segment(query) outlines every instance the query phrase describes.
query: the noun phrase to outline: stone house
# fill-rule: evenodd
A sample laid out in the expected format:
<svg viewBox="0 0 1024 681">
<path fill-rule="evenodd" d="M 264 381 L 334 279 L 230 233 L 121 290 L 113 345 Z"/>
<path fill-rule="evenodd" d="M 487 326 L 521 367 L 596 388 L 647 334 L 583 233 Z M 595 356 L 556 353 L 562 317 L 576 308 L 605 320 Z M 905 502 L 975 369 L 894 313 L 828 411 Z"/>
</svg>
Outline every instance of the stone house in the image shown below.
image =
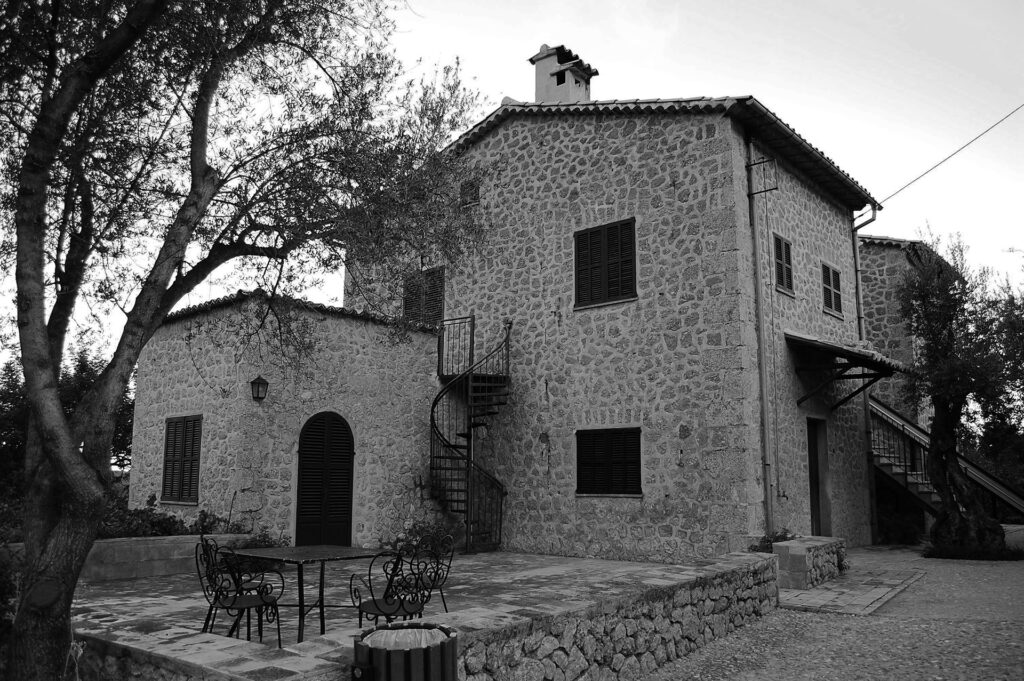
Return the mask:
<svg viewBox="0 0 1024 681">
<path fill-rule="evenodd" d="M 384 321 L 373 316 L 305 302 L 291 308 L 290 332 L 305 339 L 308 348 L 299 362 L 267 354 L 266 344 L 241 342 L 252 319 L 264 309 L 264 295 L 241 293 L 171 314 L 148 345 L 138 364 L 130 505 L 142 506 L 154 496 L 162 509 L 190 516 L 203 509 L 257 528 L 262 525 L 305 544 L 329 543 L 362 545 L 393 534 L 405 519 L 428 514 L 420 487 L 427 478 L 426 458 L 429 406 L 436 391 L 436 337 L 414 330 L 408 342 L 398 345 L 388 342 Z M 263 399 L 253 399 L 251 382 L 260 377 L 268 382 Z"/>
<path fill-rule="evenodd" d="M 208 352 L 190 328 L 212 316 L 240 314 L 246 300 L 237 298 L 175 315 L 148 347 L 139 369 L 133 501 L 139 503 L 167 477 L 172 419 L 202 414 L 197 498 L 183 501 L 223 512 L 226 497 L 236 493 L 252 516 L 287 534 L 297 533 L 306 427 L 318 414 L 333 414 L 349 427 L 354 472 L 342 484 L 352 491 L 349 542 L 366 543 L 395 530 L 402 517 L 440 511 L 466 518 L 468 544 L 561 555 L 670 561 L 721 554 L 774 529 L 843 537 L 853 545 L 871 542 L 872 463 L 863 389 L 900 367 L 866 344 L 860 292 L 860 258 L 853 212 L 877 203 L 865 189 L 753 97 L 592 101 L 589 82 L 598 72 L 565 47 L 543 48 L 530 59 L 537 72 L 537 102 L 506 102 L 461 137 L 452 148 L 482 170 L 482 182 L 463 188 L 464 205 L 486 225 L 486 242 L 458 272 L 430 266 L 406 284 L 405 316 L 441 327 L 438 360 L 432 335 L 416 335 L 411 345 L 393 347 L 374 342 L 375 324 L 359 294 L 348 292 L 344 311 L 312 308 L 302 313 L 324 339 L 313 370 L 295 376 L 275 367 L 271 394 L 259 404 L 246 397 L 249 379 L 271 370 L 229 348 Z M 222 378 L 221 393 L 203 388 L 193 363 Z"/>
<path fill-rule="evenodd" d="M 865 330 L 867 339 L 880 352 L 908 366 L 913 365 L 915 360 L 914 340 L 908 329 L 900 309 L 899 289 L 903 280 L 913 268 L 921 249 L 932 250 L 925 242 L 878 236 L 860 236 L 862 270 L 861 274 L 866 325 Z M 872 389 L 872 396 L 881 400 L 908 418 L 927 428 L 931 417 L 929 408 L 909 398 L 905 390 L 904 373 L 880 380 Z"/>
</svg>

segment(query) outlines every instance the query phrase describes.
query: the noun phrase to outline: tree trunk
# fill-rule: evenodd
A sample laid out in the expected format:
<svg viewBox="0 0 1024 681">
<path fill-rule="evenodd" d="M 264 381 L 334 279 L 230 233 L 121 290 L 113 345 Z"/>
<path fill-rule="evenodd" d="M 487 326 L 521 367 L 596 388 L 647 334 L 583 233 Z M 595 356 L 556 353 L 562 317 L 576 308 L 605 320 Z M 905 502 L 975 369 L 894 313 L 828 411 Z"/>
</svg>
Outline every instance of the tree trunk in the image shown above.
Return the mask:
<svg viewBox="0 0 1024 681">
<path fill-rule="evenodd" d="M 1005 536 L 1001 525 L 987 514 L 973 484 L 967 478 L 957 460 L 956 435 L 961 410 L 933 398 L 934 414 L 932 424 L 928 466 L 929 478 L 942 500 L 940 512 L 931 530 L 931 544 L 940 551 L 945 548 L 970 552 L 995 553 L 1005 550 Z"/>
<path fill-rule="evenodd" d="M 30 438 L 25 459 L 38 463 L 27 477 L 28 486 L 25 511 L 25 561 L 22 571 L 22 588 L 14 623 L 8 663 L 10 678 L 22 681 L 56 681 L 65 678 L 65 671 L 75 666 L 69 655 L 72 634 L 70 610 L 78 577 L 97 533 L 104 505 L 101 497 L 86 505 L 72 501 L 73 496 L 65 492 L 54 467 L 44 456 L 38 438 Z"/>
</svg>

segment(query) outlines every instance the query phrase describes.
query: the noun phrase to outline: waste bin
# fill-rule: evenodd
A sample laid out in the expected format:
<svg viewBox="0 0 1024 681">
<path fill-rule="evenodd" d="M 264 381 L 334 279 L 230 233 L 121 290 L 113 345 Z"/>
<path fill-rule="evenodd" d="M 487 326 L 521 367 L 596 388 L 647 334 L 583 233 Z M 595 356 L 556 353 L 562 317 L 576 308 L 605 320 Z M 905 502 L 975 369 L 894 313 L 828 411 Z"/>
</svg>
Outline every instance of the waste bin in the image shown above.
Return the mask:
<svg viewBox="0 0 1024 681">
<path fill-rule="evenodd" d="M 456 681 L 458 648 L 457 633 L 455 629 L 441 625 L 421 622 L 396 622 L 367 629 L 355 637 L 352 676 L 353 681 Z"/>
</svg>

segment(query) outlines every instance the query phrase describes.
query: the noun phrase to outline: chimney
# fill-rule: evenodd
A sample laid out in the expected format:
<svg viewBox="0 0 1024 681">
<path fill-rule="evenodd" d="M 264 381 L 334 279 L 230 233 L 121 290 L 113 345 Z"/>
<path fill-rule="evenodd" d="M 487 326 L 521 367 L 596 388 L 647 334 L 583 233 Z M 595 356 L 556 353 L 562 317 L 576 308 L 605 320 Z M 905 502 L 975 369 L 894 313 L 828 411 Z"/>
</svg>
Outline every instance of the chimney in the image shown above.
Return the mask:
<svg viewBox="0 0 1024 681">
<path fill-rule="evenodd" d="M 536 80 L 536 102 L 553 102 L 572 103 L 590 101 L 590 81 L 592 77 L 598 75 L 598 71 L 583 61 L 574 53 L 561 45 L 552 48 L 545 44 L 540 47 L 540 51 L 528 60 L 535 66 Z"/>
</svg>

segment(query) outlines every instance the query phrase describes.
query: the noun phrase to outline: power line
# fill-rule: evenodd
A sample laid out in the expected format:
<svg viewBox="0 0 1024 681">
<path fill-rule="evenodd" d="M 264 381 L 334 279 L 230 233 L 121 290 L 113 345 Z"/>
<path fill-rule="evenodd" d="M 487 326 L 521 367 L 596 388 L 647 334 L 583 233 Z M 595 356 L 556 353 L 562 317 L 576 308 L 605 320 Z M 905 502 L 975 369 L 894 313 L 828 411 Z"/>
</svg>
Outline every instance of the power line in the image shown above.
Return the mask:
<svg viewBox="0 0 1024 681">
<path fill-rule="evenodd" d="M 879 207 L 930 173 L 962 151 L 1006 120 L 1019 111 L 1024 107 L 1024 102 L 1014 109 L 946 157 L 881 201 L 879 203 Z"/>
</svg>

